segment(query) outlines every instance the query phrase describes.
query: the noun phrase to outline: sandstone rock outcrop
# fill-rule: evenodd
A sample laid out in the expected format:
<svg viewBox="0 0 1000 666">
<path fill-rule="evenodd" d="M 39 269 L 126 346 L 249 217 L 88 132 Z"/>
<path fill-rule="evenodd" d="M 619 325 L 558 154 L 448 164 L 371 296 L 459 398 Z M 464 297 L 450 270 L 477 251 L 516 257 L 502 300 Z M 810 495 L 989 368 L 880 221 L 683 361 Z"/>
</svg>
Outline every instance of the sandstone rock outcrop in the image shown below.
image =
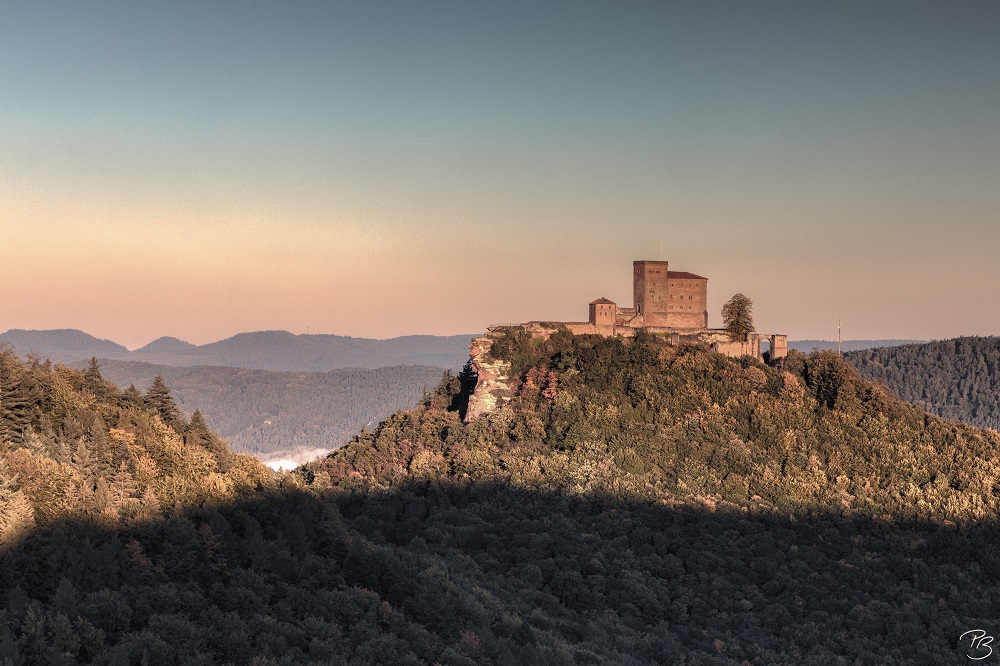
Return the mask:
<svg viewBox="0 0 1000 666">
<path fill-rule="evenodd" d="M 470 346 L 470 359 L 472 367 L 477 376 L 477 382 L 474 393 L 470 396 L 464 422 L 468 422 L 480 415 L 491 412 L 505 403 L 512 395 L 510 384 L 510 363 L 495 359 L 489 353 L 494 341 L 494 333 L 491 328 L 484 336 L 474 338 Z"/>
</svg>

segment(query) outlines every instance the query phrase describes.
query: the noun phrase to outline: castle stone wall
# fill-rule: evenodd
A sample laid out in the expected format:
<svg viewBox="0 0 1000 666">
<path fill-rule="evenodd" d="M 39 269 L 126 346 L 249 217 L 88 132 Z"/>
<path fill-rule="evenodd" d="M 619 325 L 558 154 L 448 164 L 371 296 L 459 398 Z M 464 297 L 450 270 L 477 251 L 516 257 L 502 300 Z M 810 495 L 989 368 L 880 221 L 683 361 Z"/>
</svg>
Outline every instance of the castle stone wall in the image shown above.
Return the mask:
<svg viewBox="0 0 1000 666">
<path fill-rule="evenodd" d="M 707 295 L 707 279 L 679 278 L 670 278 L 668 284 L 668 289 L 666 325 L 678 328 L 697 329 L 704 329 L 708 327 Z"/>
</svg>

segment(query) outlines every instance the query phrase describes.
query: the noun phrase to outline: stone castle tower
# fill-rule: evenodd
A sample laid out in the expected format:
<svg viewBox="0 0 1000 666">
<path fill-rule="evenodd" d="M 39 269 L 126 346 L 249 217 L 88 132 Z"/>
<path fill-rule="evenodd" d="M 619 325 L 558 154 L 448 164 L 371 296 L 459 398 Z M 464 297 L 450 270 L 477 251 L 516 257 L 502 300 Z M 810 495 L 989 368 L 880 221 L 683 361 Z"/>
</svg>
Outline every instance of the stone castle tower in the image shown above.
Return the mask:
<svg viewBox="0 0 1000 666">
<path fill-rule="evenodd" d="M 708 329 L 707 295 L 707 278 L 692 273 L 668 270 L 668 261 L 637 260 L 633 262 L 633 291 L 635 315 L 633 326 L 666 327 L 677 329 Z"/>
</svg>

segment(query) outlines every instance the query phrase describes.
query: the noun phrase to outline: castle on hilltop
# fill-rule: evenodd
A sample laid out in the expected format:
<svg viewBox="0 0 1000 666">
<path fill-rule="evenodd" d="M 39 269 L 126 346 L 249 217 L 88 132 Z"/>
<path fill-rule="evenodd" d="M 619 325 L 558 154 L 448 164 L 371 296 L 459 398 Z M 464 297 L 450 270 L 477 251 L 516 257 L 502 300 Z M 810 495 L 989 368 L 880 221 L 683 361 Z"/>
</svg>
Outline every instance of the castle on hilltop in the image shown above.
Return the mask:
<svg viewBox="0 0 1000 666">
<path fill-rule="evenodd" d="M 639 328 L 655 333 L 669 334 L 674 343 L 702 343 L 727 356 L 750 355 L 763 359 L 762 343 L 769 343 L 768 358 L 773 363 L 787 356 L 787 335 L 751 333 L 746 341 L 731 341 L 726 329 L 709 329 L 707 304 L 708 278 L 690 272 L 669 270 L 667 261 L 638 260 L 633 262 L 633 307 L 620 307 L 615 302 L 603 297 L 589 303 L 589 319 L 585 322 L 529 322 L 523 325 L 527 330 L 543 335 L 549 326 L 562 326 L 577 334 L 620 335 L 631 338 Z"/>
<path fill-rule="evenodd" d="M 620 307 L 613 301 L 602 297 L 589 303 L 589 319 L 585 322 L 556 322 L 534 321 L 522 324 L 518 327 L 538 338 L 546 339 L 558 331 L 567 329 L 576 334 L 633 337 L 639 329 L 668 336 L 672 344 L 701 344 L 729 357 L 750 356 L 765 359 L 763 344 L 768 343 L 767 360 L 773 364 L 781 364 L 787 353 L 787 335 L 750 333 L 745 341 L 732 341 L 726 329 L 708 329 L 707 288 L 709 279 L 693 273 L 669 270 L 667 261 L 633 261 L 633 304 L 631 308 Z M 464 420 L 468 422 L 477 416 L 491 412 L 507 402 L 512 396 L 509 362 L 495 359 L 489 353 L 494 341 L 511 326 L 492 326 L 484 336 L 474 338 L 470 347 L 470 362 L 477 379 L 476 388 L 470 397 Z"/>
</svg>

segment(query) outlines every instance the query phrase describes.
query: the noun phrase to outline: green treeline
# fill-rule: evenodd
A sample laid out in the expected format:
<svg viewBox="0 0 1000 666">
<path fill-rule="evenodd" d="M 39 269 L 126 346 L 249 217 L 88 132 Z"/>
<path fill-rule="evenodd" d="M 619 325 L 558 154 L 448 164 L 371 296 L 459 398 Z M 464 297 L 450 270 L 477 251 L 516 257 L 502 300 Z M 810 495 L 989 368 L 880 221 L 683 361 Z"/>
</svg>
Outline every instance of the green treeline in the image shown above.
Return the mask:
<svg viewBox="0 0 1000 666">
<path fill-rule="evenodd" d="M 888 348 L 872 349 L 847 353 L 844 358 L 857 367 L 863 376 L 882 383 L 898 396 L 921 407 L 931 413 L 946 418 L 957 419 L 976 426 L 1000 429 L 1000 337 L 963 337 L 950 340 Z"/>
<path fill-rule="evenodd" d="M 43 515 L 49 498 L 29 491 L 33 479 L 49 476 L 4 471 L 6 497 L 29 498 L 37 524 L 10 537 L 0 559 L 0 588 L 8 595 L 0 617 L 0 663 L 205 664 L 536 664 L 951 663 L 966 659 L 957 637 L 970 626 L 992 629 L 1000 596 L 996 486 L 1000 478 L 999 435 L 928 415 L 862 379 L 834 353 L 791 354 L 783 371 L 642 335 L 633 341 L 558 333 L 545 342 L 510 332 L 497 340 L 492 353 L 512 363 L 513 401 L 465 425 L 461 421 L 472 377 L 447 377 L 416 408 L 393 415 L 325 459 L 280 476 L 189 497 L 158 514 L 103 519 L 92 511 Z M 164 407 L 111 388 L 107 405 L 85 387 L 82 372 L 20 366 L 19 376 L 67 377 L 66 402 L 103 412 L 107 435 L 122 427 L 122 409 L 198 460 L 206 452 L 217 466 L 190 476 L 203 488 L 210 473 L 230 478 L 193 419 L 177 427 L 202 434 L 184 437 L 164 424 Z M 4 439 L 5 459 L 34 455 L 26 444 L 58 405 L 46 402 L 26 428 L 22 406 L 37 404 L 21 380 L 4 426 L 23 439 Z M 162 462 L 153 480 L 186 473 L 189 464 Z M 113 456 L 99 479 L 120 469 Z M 159 448 L 137 434 L 133 447 Z"/>
</svg>

